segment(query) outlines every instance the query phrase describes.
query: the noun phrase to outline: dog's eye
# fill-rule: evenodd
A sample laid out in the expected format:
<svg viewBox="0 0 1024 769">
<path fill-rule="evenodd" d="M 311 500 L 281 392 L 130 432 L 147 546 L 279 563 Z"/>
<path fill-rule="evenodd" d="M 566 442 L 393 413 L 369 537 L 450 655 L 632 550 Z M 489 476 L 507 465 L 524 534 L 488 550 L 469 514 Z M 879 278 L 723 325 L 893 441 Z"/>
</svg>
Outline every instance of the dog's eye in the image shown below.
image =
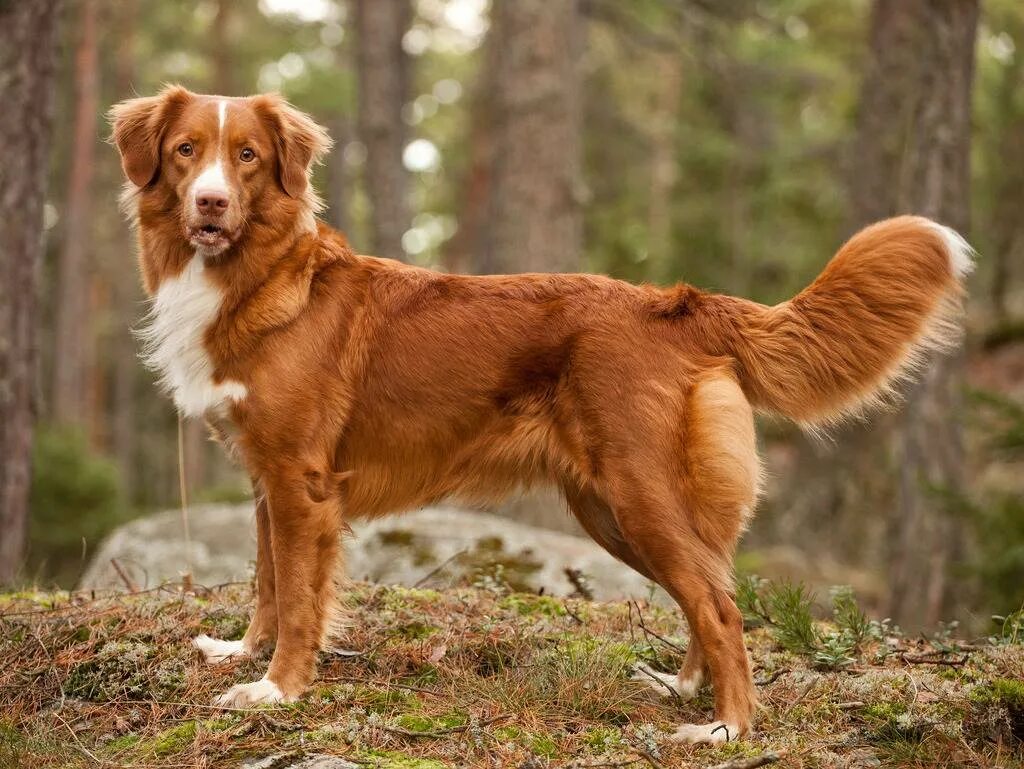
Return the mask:
<svg viewBox="0 0 1024 769">
<path fill-rule="evenodd" d="M 186 142 L 179 145 L 178 150 L 179 154 L 185 157 L 190 157 L 193 153 L 193 146 L 189 143 Z"/>
<path fill-rule="evenodd" d="M 248 147 L 241 150 L 240 155 L 240 159 L 244 162 L 250 162 L 254 160 L 256 156 L 254 151 Z"/>
</svg>

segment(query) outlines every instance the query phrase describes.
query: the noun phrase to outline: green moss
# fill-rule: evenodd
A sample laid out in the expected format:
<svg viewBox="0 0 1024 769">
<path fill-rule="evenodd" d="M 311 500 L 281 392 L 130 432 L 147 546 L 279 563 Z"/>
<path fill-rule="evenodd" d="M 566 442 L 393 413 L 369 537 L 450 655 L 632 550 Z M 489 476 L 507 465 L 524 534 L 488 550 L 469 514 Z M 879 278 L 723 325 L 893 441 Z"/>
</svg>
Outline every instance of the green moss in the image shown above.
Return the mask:
<svg viewBox="0 0 1024 769">
<path fill-rule="evenodd" d="M 469 719 L 464 712 L 452 712 L 441 716 L 430 716 L 423 714 L 416 714 L 408 713 L 400 715 L 395 719 L 396 724 L 401 727 L 412 731 L 427 732 L 442 730 L 465 725 Z"/>
<path fill-rule="evenodd" d="M 247 613 L 220 609 L 207 612 L 203 619 L 202 626 L 204 631 L 216 638 L 227 640 L 238 639 L 243 636 L 248 626 L 249 620 Z"/>
<path fill-rule="evenodd" d="M 532 752 L 536 755 L 548 758 L 555 758 L 558 753 L 558 749 L 557 745 L 552 737 L 548 735 L 533 734 L 528 736 L 526 740 L 526 744 Z"/>
<path fill-rule="evenodd" d="M 406 623 L 395 628 L 393 632 L 402 638 L 408 640 L 419 640 L 427 638 L 437 633 L 439 629 L 434 626 L 418 620 Z"/>
<path fill-rule="evenodd" d="M 562 602 L 557 599 L 547 596 L 539 596 L 531 594 L 517 593 L 502 598 L 498 603 L 499 608 L 513 611 L 522 616 L 539 615 L 555 618 L 565 616 L 567 612 Z"/>
<path fill-rule="evenodd" d="M 598 727 L 587 730 L 582 737 L 584 743 L 596 753 L 602 753 L 611 751 L 620 748 L 623 744 L 622 736 L 620 730 L 608 727 Z"/>
<path fill-rule="evenodd" d="M 356 757 L 359 761 L 374 769 L 448 769 L 449 765 L 435 759 L 412 757 L 394 751 L 372 750 L 363 750 L 358 753 Z"/>
<path fill-rule="evenodd" d="M 442 595 L 437 591 L 429 589 L 405 588 L 394 586 L 381 590 L 380 598 L 383 609 L 394 611 L 417 608 L 421 604 L 433 604 L 443 600 Z"/>
<path fill-rule="evenodd" d="M 869 704 L 863 708 L 862 713 L 866 718 L 874 721 L 891 722 L 896 720 L 907 712 L 906 706 L 901 702 L 881 702 Z"/>
<path fill-rule="evenodd" d="M 152 752 L 159 756 L 166 756 L 180 752 L 189 746 L 195 738 L 198 730 L 197 721 L 187 721 L 165 731 L 147 743 L 147 752 Z"/>
<path fill-rule="evenodd" d="M 125 734 L 114 738 L 105 744 L 104 751 L 111 756 L 129 750 L 140 742 L 140 736 L 136 734 Z"/>
<path fill-rule="evenodd" d="M 1024 681 L 1012 679 L 999 678 L 992 680 L 989 684 L 976 687 L 970 696 L 973 701 L 984 707 L 999 707 L 1005 709 L 1009 728 L 1015 738 L 1024 741 Z"/>
<path fill-rule="evenodd" d="M 0 756 L 2 753 L 3 749 L 13 749 L 19 747 L 24 743 L 25 739 L 21 732 L 12 725 L 6 722 L 0 721 Z"/>
<path fill-rule="evenodd" d="M 497 739 L 508 742 L 514 742 L 522 738 L 524 733 L 519 727 L 508 725 L 502 726 L 494 730 L 494 734 Z"/>
<path fill-rule="evenodd" d="M 403 689 L 391 688 L 382 690 L 364 686 L 358 686 L 353 699 L 369 712 L 379 713 L 383 715 L 392 715 L 398 709 L 407 710 L 420 708 L 420 703 L 413 693 Z"/>
</svg>

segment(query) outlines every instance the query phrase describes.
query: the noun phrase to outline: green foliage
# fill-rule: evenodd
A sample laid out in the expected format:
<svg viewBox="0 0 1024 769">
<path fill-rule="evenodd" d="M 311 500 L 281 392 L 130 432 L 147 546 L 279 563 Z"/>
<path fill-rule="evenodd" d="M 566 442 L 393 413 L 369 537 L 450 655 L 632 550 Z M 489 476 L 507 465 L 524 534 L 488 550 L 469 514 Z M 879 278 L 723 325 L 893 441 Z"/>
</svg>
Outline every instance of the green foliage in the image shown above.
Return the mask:
<svg viewBox="0 0 1024 769">
<path fill-rule="evenodd" d="M 879 623 L 869 620 L 857 602 L 852 589 L 848 586 L 838 586 L 832 590 L 833 618 L 839 629 L 849 637 L 854 649 L 859 649 L 861 645 L 870 640 L 880 640 L 882 633 L 882 627 Z"/>
<path fill-rule="evenodd" d="M 993 619 L 999 626 L 998 632 L 989 638 L 990 642 L 996 645 L 1009 645 L 1024 644 L 1024 606 L 1021 609 L 1006 616 L 994 615 Z"/>
<path fill-rule="evenodd" d="M 81 432 L 42 426 L 35 434 L 31 496 L 30 546 L 31 565 L 59 583 L 72 583 L 82 567 L 82 551 L 94 549 L 104 535 L 127 518 L 120 494 L 117 469 L 112 461 L 93 453 Z"/>
<path fill-rule="evenodd" d="M 840 669 L 856 663 L 856 659 L 854 655 L 857 647 L 849 633 L 843 631 L 826 633 L 820 637 L 817 648 L 813 652 L 812 658 L 817 666 L 832 670 Z"/>
<path fill-rule="evenodd" d="M 761 593 L 768 581 L 752 574 L 745 574 L 737 577 L 736 590 L 736 603 L 744 618 L 744 625 L 746 629 L 751 629 L 771 622 L 767 607 Z"/>
<path fill-rule="evenodd" d="M 802 583 L 779 582 L 769 586 L 766 597 L 766 602 L 773 624 L 773 634 L 778 643 L 788 651 L 803 654 L 812 654 L 819 648 L 821 637 L 815 627 L 811 612 L 813 597 Z"/>
<path fill-rule="evenodd" d="M 985 593 L 992 609 L 998 612 L 1012 611 L 1021 605 L 1021 585 L 1024 581 L 1024 499 L 1019 492 L 999 489 L 979 494 L 973 498 L 960 498 L 952 501 L 960 515 L 973 527 L 979 556 L 972 561 L 971 570 L 985 587 Z M 1024 456 L 1024 407 L 1006 398 L 984 391 L 971 391 L 972 418 L 987 437 L 988 446 L 999 456 L 1014 459 Z"/>
</svg>

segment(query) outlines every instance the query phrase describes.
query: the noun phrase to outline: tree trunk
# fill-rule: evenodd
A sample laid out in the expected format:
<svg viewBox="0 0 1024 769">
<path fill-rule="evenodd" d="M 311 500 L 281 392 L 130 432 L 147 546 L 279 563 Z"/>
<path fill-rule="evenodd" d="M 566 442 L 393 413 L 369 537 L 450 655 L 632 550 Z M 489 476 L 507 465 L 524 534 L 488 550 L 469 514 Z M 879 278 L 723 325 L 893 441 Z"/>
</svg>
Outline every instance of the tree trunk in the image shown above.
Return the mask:
<svg viewBox="0 0 1024 769">
<path fill-rule="evenodd" d="M 217 0 L 215 13 L 209 40 L 212 46 L 209 56 L 212 66 L 212 75 L 215 92 L 221 95 L 230 96 L 240 96 L 245 94 L 235 92 L 233 65 L 235 51 L 231 38 L 231 0 Z"/>
<path fill-rule="evenodd" d="M 127 268 L 133 262 L 137 246 L 130 230 L 122 224 L 114 229 L 115 235 L 113 248 L 115 264 L 110 272 L 113 285 L 114 322 L 111 336 L 113 379 L 111 391 L 112 413 L 111 444 L 118 464 L 122 490 L 126 499 L 135 502 L 139 444 L 136 436 L 139 429 L 136 390 L 139 371 L 135 339 L 131 331 L 143 301 L 136 270 Z M 115 20 L 118 43 L 115 58 L 115 99 L 120 100 L 134 96 L 136 72 L 138 13 L 138 0 L 122 0 L 117 4 Z M 116 159 L 112 160 L 119 182 L 121 171 Z"/>
<path fill-rule="evenodd" d="M 408 0 L 355 0 L 358 75 L 359 133 L 368 153 L 364 173 L 372 211 L 372 241 L 368 250 L 380 256 L 398 258 L 404 255 L 401 240 L 410 223 L 408 174 L 402 161 L 407 135 L 401 113 L 409 91 L 407 57 L 402 47 L 402 39 L 410 24 L 411 8 Z"/>
<path fill-rule="evenodd" d="M 90 353 L 92 342 L 89 333 L 91 204 L 94 194 L 93 184 L 97 138 L 98 84 L 97 7 L 96 0 L 81 0 L 78 21 L 79 34 L 75 57 L 75 106 L 72 151 L 64 220 L 62 249 L 59 257 L 54 349 L 52 408 L 54 421 L 66 424 L 88 424 L 89 402 L 87 380 L 92 357 Z"/>
<path fill-rule="evenodd" d="M 489 219 L 492 209 L 493 177 L 495 153 L 494 143 L 498 55 L 497 32 L 493 24 L 483 44 L 483 59 L 473 87 L 468 142 L 468 163 L 461 179 L 457 229 L 452 237 L 443 245 L 443 263 L 446 270 L 457 273 L 479 273 L 494 264 L 492 252 L 492 224 Z"/>
<path fill-rule="evenodd" d="M 36 390 L 37 351 L 36 346 L 38 274 L 42 251 L 42 227 L 53 105 L 56 31 L 59 2 L 55 0 L 36 0 L 32 2 L 0 4 L 0 99 L 5 107 L 0 113 L 0 139 L 4 147 L 0 170 L 0 583 L 12 581 L 21 566 L 26 540 L 31 469 L 32 432 Z"/>
<path fill-rule="evenodd" d="M 520 0 L 493 4 L 491 44 L 496 46 L 497 62 L 495 128 L 491 207 L 493 249 L 484 270 L 489 272 L 530 271 L 570 271 L 579 269 L 582 243 L 582 222 L 579 202 L 581 143 L 580 139 L 579 62 L 581 28 L 576 0 L 549 3 L 542 0 Z"/>
<path fill-rule="evenodd" d="M 676 141 L 679 124 L 679 109 L 682 92 L 682 78 L 683 70 L 682 51 L 658 52 L 655 58 L 655 74 L 658 80 L 650 123 L 650 136 L 651 158 L 649 206 L 647 214 L 648 228 L 648 257 L 655 264 L 666 263 L 670 257 L 672 248 L 673 194 L 678 174 L 677 146 Z"/>
<path fill-rule="evenodd" d="M 921 213 L 965 233 L 969 218 L 969 163 L 971 98 L 978 0 L 876 0 L 871 21 L 871 56 L 862 94 L 853 199 L 858 224 L 902 212 Z M 904 626 L 917 627 L 936 624 L 948 607 L 948 578 L 962 539 L 959 523 L 937 492 L 957 492 L 962 486 L 962 427 L 956 418 L 964 368 L 959 355 L 935 361 L 912 392 L 896 429 L 895 439 L 898 486 L 890 528 L 890 615 Z"/>
</svg>

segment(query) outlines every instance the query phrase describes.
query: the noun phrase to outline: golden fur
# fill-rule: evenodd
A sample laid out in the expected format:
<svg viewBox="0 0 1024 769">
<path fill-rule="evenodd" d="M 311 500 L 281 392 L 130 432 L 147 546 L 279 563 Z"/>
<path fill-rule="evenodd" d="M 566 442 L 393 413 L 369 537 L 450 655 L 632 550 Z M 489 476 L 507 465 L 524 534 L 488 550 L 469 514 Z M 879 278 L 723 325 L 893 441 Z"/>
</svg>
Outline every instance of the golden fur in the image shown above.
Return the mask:
<svg viewBox="0 0 1024 769">
<path fill-rule="evenodd" d="M 306 179 L 328 144 L 324 131 L 275 96 L 231 100 L 231 137 L 222 141 L 256 144 L 259 168 L 231 169 L 241 224 L 228 250 L 204 260 L 204 274 L 223 298 L 202 339 L 216 382 L 240 382 L 247 393 L 212 416 L 228 431 L 257 488 L 258 600 L 244 648 L 277 641 L 267 677 L 289 699 L 308 688 L 329 621 L 340 530 L 347 520 L 408 510 L 450 497 L 490 502 L 521 486 L 550 483 L 561 488 L 572 513 L 602 547 L 663 586 L 679 602 L 693 633 L 681 680 L 698 681 L 707 666 L 715 686 L 715 724 L 682 728 L 680 738 L 713 741 L 749 730 L 756 699 L 742 634 L 742 618 L 730 593 L 735 544 L 756 503 L 760 476 L 752 409 L 771 410 L 808 425 L 828 423 L 870 401 L 920 360 L 920 350 L 951 344 L 961 285 L 948 232 L 919 217 L 902 217 L 870 226 L 845 245 L 811 286 L 792 300 L 772 308 L 683 286 L 668 289 L 630 284 L 601 276 L 544 274 L 475 277 L 443 274 L 352 252 L 341 234 L 312 218 L 317 206 Z M 114 134 L 129 181 L 128 205 L 138 227 L 144 283 L 150 295 L 181 272 L 196 253 L 182 232 L 182 198 L 199 167 L 174 154 L 179 138 L 212 130 L 211 99 L 173 86 L 155 97 L 130 100 L 113 108 Z"/>
</svg>

